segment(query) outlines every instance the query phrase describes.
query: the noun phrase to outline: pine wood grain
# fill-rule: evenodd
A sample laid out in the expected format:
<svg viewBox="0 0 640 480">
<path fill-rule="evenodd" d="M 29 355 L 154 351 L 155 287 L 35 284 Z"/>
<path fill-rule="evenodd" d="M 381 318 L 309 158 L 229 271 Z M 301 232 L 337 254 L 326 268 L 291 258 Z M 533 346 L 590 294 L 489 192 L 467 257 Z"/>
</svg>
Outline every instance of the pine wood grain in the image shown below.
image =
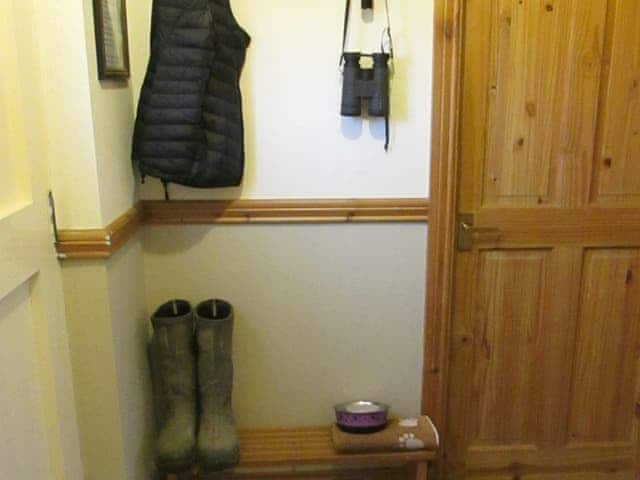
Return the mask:
<svg viewBox="0 0 640 480">
<path fill-rule="evenodd" d="M 244 200 L 222 201 L 145 201 L 143 205 L 146 215 L 146 224 L 259 224 L 300 223 L 403 222 L 424 222 L 428 220 L 429 206 L 428 199 L 332 199 L 330 200 Z"/>
<path fill-rule="evenodd" d="M 441 445 L 446 445 L 449 441 L 447 433 L 449 361 L 450 353 L 450 319 L 453 302 L 454 243 L 455 239 L 457 202 L 458 138 L 459 107 L 461 99 L 463 0 L 435 0 L 434 65 L 433 74 L 432 138 L 430 190 L 431 197 L 427 279 L 427 304 L 425 312 L 425 346 L 423 368 L 422 411 L 432 418 L 440 434 Z M 443 462 L 440 456 L 434 469 L 437 474 L 441 473 Z M 446 448 L 439 450 L 439 455 L 444 452 Z"/>
<path fill-rule="evenodd" d="M 332 444 L 330 427 L 312 428 L 241 431 L 239 437 L 240 451 L 240 463 L 234 471 L 225 473 L 224 478 L 239 478 L 256 479 L 261 478 L 340 479 L 384 479 L 397 478 L 415 480 L 426 480 L 426 463 L 435 458 L 435 452 L 427 451 L 416 451 L 381 453 L 343 454 L 335 452 Z M 221 477 L 199 475 L 195 472 L 180 476 L 170 475 L 167 480 L 205 479 Z"/>
<path fill-rule="evenodd" d="M 593 159 L 595 171 L 592 196 L 594 203 L 603 205 L 640 206 L 640 116 L 640 47 L 640 2 L 618 1 L 610 7 L 606 36 L 607 43 L 606 56 L 606 63 L 608 67 L 602 75 L 601 110 L 599 126 L 599 143 Z"/>
<path fill-rule="evenodd" d="M 275 466 L 291 464 L 300 465 L 318 465 L 322 464 L 339 465 L 345 464 L 356 465 L 387 465 L 395 463 L 402 464 L 431 460 L 435 453 L 427 451 L 416 451 L 362 454 L 340 454 L 335 451 L 332 444 L 330 428 L 322 427 L 318 428 L 264 430 L 241 432 L 240 436 L 241 462 L 240 467 L 256 467 Z"/>
<path fill-rule="evenodd" d="M 225 201 L 142 201 L 104 229 L 60 230 L 57 251 L 62 260 L 85 259 L 107 259 L 114 255 L 144 224 L 165 225 L 226 224 L 234 225 L 265 224 L 388 223 L 392 222 L 409 223 L 426 223 L 429 217 L 429 199 L 373 199 L 345 200 L 336 199 L 332 200 L 247 200 Z"/>
<path fill-rule="evenodd" d="M 64 260 L 83 259 L 106 259 L 111 257 L 133 237 L 142 224 L 144 213 L 142 205 L 138 204 L 125 213 L 120 217 L 103 229 L 69 230 L 59 230 L 56 248 L 60 259 Z"/>
<path fill-rule="evenodd" d="M 449 277 L 438 277 L 441 294 L 430 300 L 428 330 L 448 340 L 447 346 L 432 340 L 449 373 L 438 391 L 445 392 L 445 439 L 446 472 L 451 478 L 514 479 L 632 479 L 640 434 L 634 405 L 640 400 L 640 342 L 636 274 L 640 244 L 640 204 L 635 130 L 640 129 L 635 81 L 640 47 L 640 8 L 634 0 L 471 0 L 462 3 L 463 40 L 442 71 L 461 63 L 461 77 L 442 90 L 451 105 L 459 102 L 454 86 L 462 83 L 462 99 L 453 114 L 460 125 L 452 154 L 439 159 L 438 173 L 454 167 L 455 175 L 438 174 L 450 195 L 454 191 L 455 214 L 474 214 L 471 252 L 456 252 Z M 451 231 L 434 229 L 444 191 L 432 190 L 431 244 L 446 245 L 437 253 L 446 263 L 452 254 Z M 425 367 L 425 384 L 430 385 L 430 371 Z M 434 257 L 432 267 L 443 271 Z M 455 280 L 452 295 L 449 280 Z"/>
</svg>

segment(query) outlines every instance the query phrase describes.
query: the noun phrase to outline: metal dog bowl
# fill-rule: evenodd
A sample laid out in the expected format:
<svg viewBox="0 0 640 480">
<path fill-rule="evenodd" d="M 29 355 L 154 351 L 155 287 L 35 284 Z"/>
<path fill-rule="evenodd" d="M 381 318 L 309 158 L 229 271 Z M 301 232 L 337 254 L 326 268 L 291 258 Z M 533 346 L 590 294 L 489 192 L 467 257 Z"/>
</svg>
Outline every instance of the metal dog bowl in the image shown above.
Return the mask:
<svg viewBox="0 0 640 480">
<path fill-rule="evenodd" d="M 373 433 L 384 429 L 387 426 L 389 406 L 381 403 L 363 400 L 339 404 L 334 407 L 337 425 L 341 430 L 351 433 Z"/>
</svg>

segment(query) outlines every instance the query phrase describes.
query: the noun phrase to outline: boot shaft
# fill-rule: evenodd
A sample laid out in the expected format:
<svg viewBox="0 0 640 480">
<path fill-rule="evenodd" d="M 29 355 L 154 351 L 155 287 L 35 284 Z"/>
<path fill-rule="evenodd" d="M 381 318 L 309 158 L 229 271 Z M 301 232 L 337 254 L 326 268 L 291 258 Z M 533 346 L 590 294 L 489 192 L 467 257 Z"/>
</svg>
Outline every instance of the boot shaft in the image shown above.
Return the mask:
<svg viewBox="0 0 640 480">
<path fill-rule="evenodd" d="M 164 304 L 156 310 L 151 319 L 154 329 L 151 347 L 163 393 L 168 400 L 174 397 L 183 397 L 194 398 L 196 386 L 195 378 L 196 374 L 194 343 L 194 322 L 192 310 L 188 302 L 180 300 L 174 300 Z"/>
<path fill-rule="evenodd" d="M 208 300 L 199 304 L 195 311 L 197 336 L 198 358 L 198 376 L 202 407 L 203 411 L 223 407 L 227 408 L 231 406 L 233 379 L 232 344 L 233 330 L 233 308 L 229 303 L 222 300 Z"/>
</svg>

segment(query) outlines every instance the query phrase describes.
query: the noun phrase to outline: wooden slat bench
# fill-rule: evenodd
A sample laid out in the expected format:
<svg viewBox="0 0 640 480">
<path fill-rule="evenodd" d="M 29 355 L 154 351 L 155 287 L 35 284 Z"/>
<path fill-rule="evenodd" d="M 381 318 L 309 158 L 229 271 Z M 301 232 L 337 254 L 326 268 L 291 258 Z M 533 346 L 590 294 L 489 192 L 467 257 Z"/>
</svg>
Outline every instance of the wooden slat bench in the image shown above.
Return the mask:
<svg viewBox="0 0 640 480">
<path fill-rule="evenodd" d="M 427 480 L 427 463 L 435 458 L 435 451 L 415 451 L 380 453 L 340 454 L 333 450 L 330 427 L 314 428 L 247 431 L 240 433 L 240 444 L 241 456 L 240 463 L 234 471 L 222 475 L 206 477 L 193 473 L 182 475 L 169 475 L 167 480 L 178 480 L 214 478 L 263 478 L 268 479 L 290 478 L 329 479 L 338 478 L 359 479 L 382 478 L 386 479 L 399 478 L 411 480 Z"/>
</svg>

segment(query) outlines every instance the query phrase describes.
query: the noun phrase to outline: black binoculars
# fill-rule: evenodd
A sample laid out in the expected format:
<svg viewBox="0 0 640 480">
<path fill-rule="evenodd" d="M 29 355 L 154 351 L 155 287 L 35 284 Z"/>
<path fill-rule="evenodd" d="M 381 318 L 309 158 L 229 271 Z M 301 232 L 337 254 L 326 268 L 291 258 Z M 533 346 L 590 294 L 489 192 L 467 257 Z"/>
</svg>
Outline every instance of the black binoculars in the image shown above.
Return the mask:
<svg viewBox="0 0 640 480">
<path fill-rule="evenodd" d="M 365 54 L 353 53 L 344 53 L 343 89 L 342 96 L 341 115 L 355 117 L 362 115 L 363 100 L 368 100 L 368 115 L 375 117 L 387 117 L 389 113 L 389 77 L 389 65 L 390 55 L 386 53 Z M 362 57 L 369 57 L 373 59 L 373 68 L 363 68 L 360 63 Z"/>
</svg>

